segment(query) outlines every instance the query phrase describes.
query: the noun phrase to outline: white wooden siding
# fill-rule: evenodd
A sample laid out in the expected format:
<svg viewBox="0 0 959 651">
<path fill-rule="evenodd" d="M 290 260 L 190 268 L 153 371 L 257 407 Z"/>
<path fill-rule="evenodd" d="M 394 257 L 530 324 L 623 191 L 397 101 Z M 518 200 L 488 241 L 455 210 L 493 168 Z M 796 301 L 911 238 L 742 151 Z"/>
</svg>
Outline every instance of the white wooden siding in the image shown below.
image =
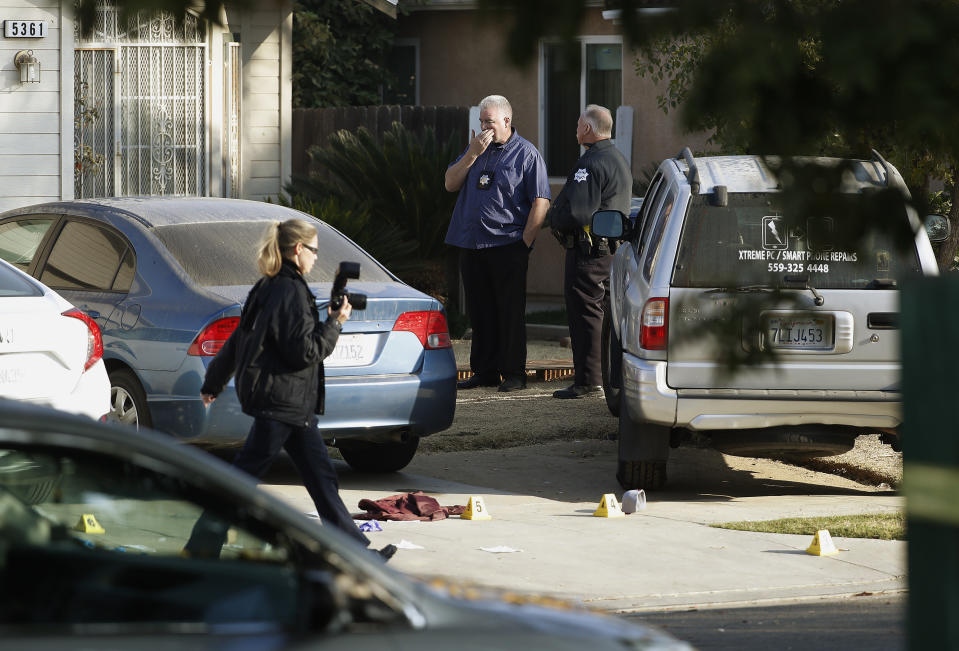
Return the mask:
<svg viewBox="0 0 959 651">
<path fill-rule="evenodd" d="M 61 151 L 60 86 L 60 0 L 0 0 L 0 20 L 41 20 L 47 22 L 47 37 L 34 39 L 4 38 L 0 32 L 0 211 L 60 198 Z M 40 83 L 21 83 L 13 58 L 19 50 L 32 50 L 41 67 Z"/>
<path fill-rule="evenodd" d="M 231 25 L 240 24 L 243 71 L 243 111 L 242 120 L 243 194 L 245 198 L 254 199 L 276 198 L 290 175 L 291 163 L 290 143 L 292 102 L 290 81 L 292 66 L 291 26 L 292 16 L 290 3 L 286 2 L 275 10 L 261 9 L 242 13 L 239 17 L 231 17 Z"/>
</svg>

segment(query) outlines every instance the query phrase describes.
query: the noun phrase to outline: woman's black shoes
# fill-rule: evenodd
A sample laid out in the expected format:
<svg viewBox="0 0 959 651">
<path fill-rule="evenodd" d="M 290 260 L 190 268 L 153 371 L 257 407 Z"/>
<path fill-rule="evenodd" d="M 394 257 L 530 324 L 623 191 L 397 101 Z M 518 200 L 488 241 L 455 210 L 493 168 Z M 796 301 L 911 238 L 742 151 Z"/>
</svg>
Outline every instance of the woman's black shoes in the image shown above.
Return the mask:
<svg viewBox="0 0 959 651">
<path fill-rule="evenodd" d="M 393 544 L 388 544 L 376 552 L 382 559 L 385 562 L 392 558 L 396 553 L 398 548 Z"/>
</svg>

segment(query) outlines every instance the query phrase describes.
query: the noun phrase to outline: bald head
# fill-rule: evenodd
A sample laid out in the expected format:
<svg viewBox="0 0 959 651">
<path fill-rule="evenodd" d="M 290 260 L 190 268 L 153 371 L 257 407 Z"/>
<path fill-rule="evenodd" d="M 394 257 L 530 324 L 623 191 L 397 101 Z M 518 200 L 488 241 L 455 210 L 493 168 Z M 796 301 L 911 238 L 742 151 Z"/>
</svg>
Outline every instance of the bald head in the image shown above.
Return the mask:
<svg viewBox="0 0 959 651">
<path fill-rule="evenodd" d="M 598 139 L 603 139 L 610 138 L 613 124 L 613 119 L 610 110 L 599 105 L 591 104 L 586 107 L 582 114 L 582 118 L 588 124 Z"/>
</svg>

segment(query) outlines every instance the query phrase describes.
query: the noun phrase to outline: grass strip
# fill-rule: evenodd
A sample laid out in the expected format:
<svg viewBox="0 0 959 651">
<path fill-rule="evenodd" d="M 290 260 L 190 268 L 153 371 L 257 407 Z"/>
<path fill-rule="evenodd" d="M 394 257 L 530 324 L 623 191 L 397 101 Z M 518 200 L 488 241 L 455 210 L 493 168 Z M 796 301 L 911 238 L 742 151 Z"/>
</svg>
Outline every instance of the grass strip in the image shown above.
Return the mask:
<svg viewBox="0 0 959 651">
<path fill-rule="evenodd" d="M 813 536 L 819 530 L 828 529 L 831 537 L 864 538 L 887 540 L 906 540 L 905 517 L 903 513 L 887 513 L 778 519 L 776 520 L 731 522 L 712 524 L 711 527 L 736 530 Z"/>
</svg>

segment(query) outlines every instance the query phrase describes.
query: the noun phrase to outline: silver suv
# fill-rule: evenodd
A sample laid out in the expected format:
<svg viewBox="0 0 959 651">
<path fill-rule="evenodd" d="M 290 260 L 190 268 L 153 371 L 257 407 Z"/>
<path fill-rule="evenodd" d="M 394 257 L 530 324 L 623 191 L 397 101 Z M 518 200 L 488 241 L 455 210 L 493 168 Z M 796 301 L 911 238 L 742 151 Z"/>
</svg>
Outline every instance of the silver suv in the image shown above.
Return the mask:
<svg viewBox="0 0 959 651">
<path fill-rule="evenodd" d="M 659 489 L 665 484 L 668 451 L 696 433 L 724 453 L 754 457 L 807 457 L 837 455 L 850 449 L 859 434 L 882 433 L 886 442 L 897 446 L 901 412 L 899 385 L 898 279 L 907 274 L 937 274 L 937 267 L 930 241 L 911 208 L 895 214 L 895 221 L 908 228 L 905 247 L 887 230 L 849 231 L 850 216 L 886 187 L 906 188 L 897 170 L 876 153 L 873 161 L 811 159 L 807 161 L 844 170 L 841 214 L 806 211 L 801 219 L 788 218 L 779 181 L 760 156 L 693 157 L 687 148 L 679 157 L 661 163 L 633 227 L 618 213 L 597 213 L 592 223 L 595 234 L 615 237 L 619 228 L 627 240 L 615 254 L 610 281 L 611 304 L 604 330 L 604 381 L 609 409 L 619 417 L 618 479 L 624 488 Z"/>
</svg>

